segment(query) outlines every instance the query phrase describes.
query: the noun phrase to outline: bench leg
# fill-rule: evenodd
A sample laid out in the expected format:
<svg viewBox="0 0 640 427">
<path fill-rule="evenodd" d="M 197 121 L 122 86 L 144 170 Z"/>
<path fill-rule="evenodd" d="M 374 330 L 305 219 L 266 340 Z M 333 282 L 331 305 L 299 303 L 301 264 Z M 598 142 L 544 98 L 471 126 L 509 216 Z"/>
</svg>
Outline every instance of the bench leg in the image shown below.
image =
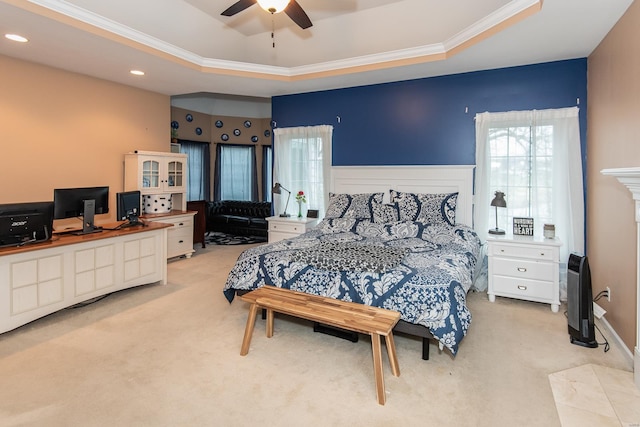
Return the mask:
<svg viewBox="0 0 640 427">
<path fill-rule="evenodd" d="M 392 332 L 388 332 L 390 333 L 386 336 L 386 343 L 387 351 L 391 367 L 392 373 L 396 377 L 400 376 L 399 364 L 398 362 L 395 344 Z"/>
<path fill-rule="evenodd" d="M 274 328 L 274 311 L 271 309 L 266 309 L 266 334 L 267 338 L 271 338 L 273 336 Z"/>
<path fill-rule="evenodd" d="M 247 321 L 240 354 L 242 356 L 248 354 L 250 344 L 255 324 L 256 317 L 258 309 L 258 305 L 254 303 L 255 304 L 251 304 Z"/>
<path fill-rule="evenodd" d="M 376 391 L 378 403 L 381 405 L 385 404 L 386 399 L 384 383 L 384 379 L 382 367 L 382 361 L 381 344 L 380 335 L 376 334 L 371 334 L 372 349 L 373 357 L 374 370 L 374 374 L 376 385 Z"/>
</svg>

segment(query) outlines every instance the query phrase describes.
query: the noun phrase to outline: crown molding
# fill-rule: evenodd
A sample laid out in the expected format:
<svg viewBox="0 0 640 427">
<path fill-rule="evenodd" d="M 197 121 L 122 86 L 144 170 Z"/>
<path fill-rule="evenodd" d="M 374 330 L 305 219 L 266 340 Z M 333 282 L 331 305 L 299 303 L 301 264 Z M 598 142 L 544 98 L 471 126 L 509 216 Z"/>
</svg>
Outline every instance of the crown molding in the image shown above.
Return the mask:
<svg viewBox="0 0 640 427">
<path fill-rule="evenodd" d="M 30 0 L 26 1 L 10 0 L 8 2 L 54 18 L 44 10 L 66 17 L 66 22 L 84 29 L 87 25 L 100 31 L 92 31 L 96 34 L 116 40 L 156 55 L 167 57 L 175 62 L 180 62 L 204 72 L 246 76 L 265 79 L 288 80 L 300 80 L 316 78 L 321 76 L 347 74 L 367 70 L 377 70 L 395 66 L 443 60 L 469 47 L 487 37 L 541 10 L 543 0 L 514 0 L 443 42 L 332 61 L 292 67 L 277 66 L 204 57 L 82 8 L 63 0 Z M 39 8 L 26 7 L 28 3 Z"/>
</svg>

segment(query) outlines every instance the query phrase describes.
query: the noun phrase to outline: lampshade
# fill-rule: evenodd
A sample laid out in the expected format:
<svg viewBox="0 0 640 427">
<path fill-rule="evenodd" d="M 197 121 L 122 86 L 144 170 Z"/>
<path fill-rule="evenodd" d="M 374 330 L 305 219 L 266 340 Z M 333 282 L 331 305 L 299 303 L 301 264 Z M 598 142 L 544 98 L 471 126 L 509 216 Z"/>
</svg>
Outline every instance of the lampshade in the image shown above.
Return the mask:
<svg viewBox="0 0 640 427">
<path fill-rule="evenodd" d="M 281 187 L 280 183 L 275 183 L 272 189 L 272 193 L 275 194 L 281 194 Z"/>
<path fill-rule="evenodd" d="M 506 200 L 505 202 L 504 196 L 505 196 L 503 192 L 497 191 L 495 193 L 495 198 L 491 201 L 490 206 L 501 207 L 507 207 Z"/>
<path fill-rule="evenodd" d="M 290 0 L 257 0 L 258 4 L 266 11 L 272 13 L 278 13 L 284 10 L 287 6 Z"/>
</svg>

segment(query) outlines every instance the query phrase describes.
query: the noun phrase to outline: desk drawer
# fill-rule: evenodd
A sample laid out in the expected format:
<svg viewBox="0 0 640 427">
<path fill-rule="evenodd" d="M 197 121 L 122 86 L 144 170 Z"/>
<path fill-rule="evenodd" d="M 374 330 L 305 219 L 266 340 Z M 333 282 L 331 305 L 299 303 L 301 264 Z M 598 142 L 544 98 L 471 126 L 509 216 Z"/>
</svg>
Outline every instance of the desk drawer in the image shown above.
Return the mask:
<svg viewBox="0 0 640 427">
<path fill-rule="evenodd" d="M 173 227 L 169 230 L 176 230 L 182 228 L 187 228 L 191 230 L 193 229 L 193 216 L 188 218 L 180 218 L 176 219 L 172 218 L 162 219 L 155 219 L 152 221 L 162 223 L 173 224 Z"/>
</svg>

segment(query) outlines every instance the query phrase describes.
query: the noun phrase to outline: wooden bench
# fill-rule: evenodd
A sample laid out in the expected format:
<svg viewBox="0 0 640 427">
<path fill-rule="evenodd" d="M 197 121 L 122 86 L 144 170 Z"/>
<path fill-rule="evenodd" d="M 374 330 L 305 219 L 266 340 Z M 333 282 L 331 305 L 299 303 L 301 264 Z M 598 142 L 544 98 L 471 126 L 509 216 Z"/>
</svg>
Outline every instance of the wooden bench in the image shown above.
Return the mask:
<svg viewBox="0 0 640 427">
<path fill-rule="evenodd" d="M 271 286 L 264 286 L 240 296 L 241 299 L 251 304 L 240 354 L 244 356 L 248 353 L 258 311 L 261 307 L 266 310 L 266 337 L 273 337 L 273 328 L 274 312 L 277 312 L 353 331 L 371 336 L 375 380 L 378 403 L 384 406 L 386 399 L 382 366 L 381 335 L 385 338 L 392 374 L 397 377 L 400 373 L 392 330 L 400 318 L 400 314 L 395 311 L 298 292 Z"/>
</svg>

